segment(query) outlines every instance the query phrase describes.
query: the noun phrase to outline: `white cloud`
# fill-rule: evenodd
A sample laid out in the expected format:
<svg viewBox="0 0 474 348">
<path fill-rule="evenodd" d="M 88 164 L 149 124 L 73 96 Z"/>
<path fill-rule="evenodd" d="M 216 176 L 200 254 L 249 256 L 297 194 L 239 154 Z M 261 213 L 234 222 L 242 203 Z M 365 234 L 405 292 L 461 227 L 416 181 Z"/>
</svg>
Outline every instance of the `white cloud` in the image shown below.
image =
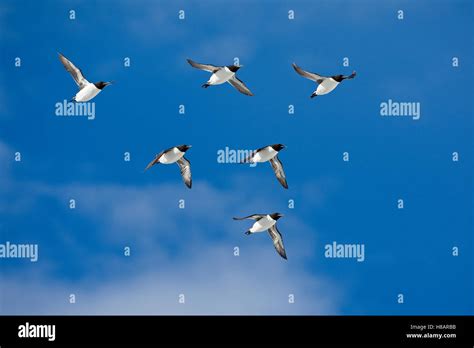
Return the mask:
<svg viewBox="0 0 474 348">
<path fill-rule="evenodd" d="M 271 250 L 261 250 L 255 246 L 239 257 L 233 257 L 227 245 L 211 246 L 204 249 L 200 244 L 195 250 L 179 261 L 166 261 L 149 265 L 147 269 L 125 274 L 120 277 L 103 281 L 91 281 L 86 279 L 80 283 L 62 282 L 37 276 L 31 279 L 17 276 L 1 280 L 3 289 L 2 313 L 7 314 L 268 314 L 337 314 L 338 294 L 328 281 L 314 276 L 294 264 L 281 262 L 275 256 Z M 75 293 L 77 302 L 73 305 L 68 303 L 70 293 Z M 178 304 L 178 297 L 181 293 L 185 295 L 186 304 Z M 288 303 L 288 294 L 295 294 L 295 304 Z"/>
<path fill-rule="evenodd" d="M 258 186 L 259 179 L 247 178 L 246 182 L 236 178 L 230 178 L 231 187 L 224 189 L 218 189 L 204 181 L 194 181 L 192 190 L 187 190 L 181 182 L 142 186 L 107 184 L 76 184 L 60 186 L 55 186 L 32 183 L 27 185 L 25 191 L 34 196 L 53 197 L 64 207 L 72 196 L 76 201 L 75 213 L 97 226 L 104 240 L 115 245 L 128 241 L 144 249 L 156 249 L 155 243 L 161 242 L 178 246 L 179 250 L 193 249 L 195 243 L 202 245 L 210 241 L 239 241 L 246 240 L 243 234 L 253 222 L 247 221 L 239 223 L 232 220 L 233 216 L 246 215 L 257 212 L 261 213 L 279 211 L 287 214 L 279 225 L 285 238 L 288 233 L 288 246 L 299 250 L 293 256 L 290 251 L 288 256 L 305 261 L 314 256 L 316 241 L 314 230 L 292 212 L 286 213 L 286 200 L 281 200 L 279 204 L 275 203 L 275 194 L 271 197 L 265 194 L 255 195 L 252 190 L 239 190 L 243 186 Z M 257 236 L 253 243 L 274 252 L 270 239 L 265 236 Z M 322 194 L 315 191 L 311 198 L 320 201 Z M 185 209 L 180 209 L 178 204 L 180 199 L 185 199 Z"/>
<path fill-rule="evenodd" d="M 52 200 L 65 209 L 69 198 L 74 197 L 78 203 L 74 214 L 94 227 L 98 245 L 89 245 L 90 238 L 84 240 L 74 226 L 68 226 L 61 235 L 50 235 L 56 248 L 62 248 L 73 255 L 78 255 L 77 260 L 68 260 L 72 268 L 83 270 L 81 277 L 63 279 L 54 271 L 61 262 L 48 253 L 48 246 L 40 249 L 40 262 L 19 268 L 16 273 L 0 272 L 2 288 L 0 300 L 0 312 L 4 314 L 275 314 L 334 314 L 338 312 L 339 295 L 330 281 L 321 277 L 311 267 L 317 248 L 316 232 L 294 213 L 285 211 L 286 215 L 279 223 L 287 249 L 288 261 L 281 259 L 274 249 L 270 237 L 265 233 L 249 236 L 243 235 L 252 221 L 233 221 L 231 217 L 249 213 L 280 210 L 275 202 L 275 195 L 254 195 L 251 191 L 239 190 L 239 186 L 255 184 L 235 177 L 229 179 L 230 187 L 219 189 L 203 181 L 194 181 L 192 190 L 185 189 L 182 183 L 141 186 L 110 184 L 85 184 L 57 185 L 42 183 L 12 181 L 8 194 L 0 196 L 0 207 L 9 208 L 2 213 L 18 214 L 18 218 L 32 214 L 39 203 Z M 133 245 L 131 257 L 122 256 L 123 245 Z M 176 303 L 179 292 L 186 295 L 187 302 L 184 306 Z M 43 234 L 57 220 L 53 218 L 40 227 Z M 69 293 L 77 294 L 77 302 L 74 306 L 67 302 Z M 9 152 L 8 147 L 0 142 L 0 158 Z M 186 209 L 179 209 L 177 201 L 183 197 L 186 201 Z M 294 304 L 287 303 L 290 292 L 297 298 Z M 233 256 L 234 246 L 240 247 L 240 257 Z"/>
</svg>

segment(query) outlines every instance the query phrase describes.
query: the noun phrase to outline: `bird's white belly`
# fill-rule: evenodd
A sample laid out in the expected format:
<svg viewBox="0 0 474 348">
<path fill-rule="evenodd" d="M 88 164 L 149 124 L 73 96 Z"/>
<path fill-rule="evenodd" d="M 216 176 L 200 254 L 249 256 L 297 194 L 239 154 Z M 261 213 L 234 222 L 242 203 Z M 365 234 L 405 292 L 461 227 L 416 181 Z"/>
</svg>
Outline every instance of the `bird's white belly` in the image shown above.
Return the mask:
<svg viewBox="0 0 474 348">
<path fill-rule="evenodd" d="M 102 91 L 96 87 L 93 83 L 89 83 L 76 94 L 75 99 L 76 102 L 86 102 L 92 99 L 98 94 Z"/>
<path fill-rule="evenodd" d="M 327 94 L 334 90 L 337 86 L 340 83 L 330 78 L 329 79 L 325 79 L 321 84 L 320 83 L 316 91 L 317 96 L 318 95 L 322 95 Z"/>
<path fill-rule="evenodd" d="M 210 80 L 209 78 L 208 84 L 213 85 L 217 85 L 222 84 L 226 82 L 236 74 L 232 72 L 226 68 L 224 68 L 211 75 Z"/>
<path fill-rule="evenodd" d="M 276 151 L 271 147 L 269 147 L 260 151 L 254 155 L 253 160 L 255 162 L 264 162 L 268 161 L 277 155 L 277 151 Z"/>
<path fill-rule="evenodd" d="M 184 153 L 179 151 L 173 150 L 167 153 L 162 155 L 160 158 L 159 162 L 165 164 L 169 164 L 174 163 L 183 157 Z"/>
<path fill-rule="evenodd" d="M 268 215 L 256 222 L 254 224 L 250 230 L 251 233 L 261 232 L 265 231 L 275 224 L 276 221 L 271 218 Z"/>
</svg>

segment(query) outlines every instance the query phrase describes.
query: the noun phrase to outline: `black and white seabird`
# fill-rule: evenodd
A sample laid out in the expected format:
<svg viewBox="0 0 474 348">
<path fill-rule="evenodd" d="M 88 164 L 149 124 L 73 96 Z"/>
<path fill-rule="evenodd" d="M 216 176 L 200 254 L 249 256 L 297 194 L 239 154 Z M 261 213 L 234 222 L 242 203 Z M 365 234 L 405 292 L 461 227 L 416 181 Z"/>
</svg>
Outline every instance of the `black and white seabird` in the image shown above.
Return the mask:
<svg viewBox="0 0 474 348">
<path fill-rule="evenodd" d="M 249 235 L 255 233 L 262 232 L 268 230 L 269 234 L 273 241 L 275 248 L 278 253 L 282 258 L 287 259 L 282 237 L 280 233 L 275 222 L 284 215 L 277 213 L 271 214 L 254 214 L 246 217 L 240 218 L 233 217 L 234 220 L 238 220 L 251 219 L 256 221 L 253 225 L 245 234 Z"/>
<path fill-rule="evenodd" d="M 190 189 L 192 185 L 190 162 L 184 157 L 185 152 L 192 146 L 190 145 L 179 145 L 165 150 L 156 155 L 156 157 L 149 163 L 145 169 L 145 171 L 154 165 L 159 163 L 164 164 L 168 164 L 177 163 L 180 169 L 181 175 L 185 184 Z"/>
<path fill-rule="evenodd" d="M 113 82 L 107 82 L 99 81 L 101 82 L 92 83 L 86 80 L 80 69 L 76 67 L 73 63 L 60 53 L 58 53 L 60 61 L 64 65 L 65 69 L 69 72 L 78 86 L 80 91 L 71 99 L 77 102 L 85 102 L 89 101 L 99 94 L 104 88 Z"/>
<path fill-rule="evenodd" d="M 228 82 L 240 92 L 244 94 L 249 96 L 253 96 L 252 92 L 248 88 L 236 75 L 236 73 L 242 66 L 231 65 L 229 66 L 216 66 L 208 64 L 202 64 L 195 62 L 191 59 L 187 59 L 187 62 L 193 67 L 202 70 L 207 71 L 212 73 L 210 78 L 202 87 L 206 88 L 213 85 L 219 85 Z"/>
<path fill-rule="evenodd" d="M 260 148 L 256 150 L 248 157 L 242 163 L 260 163 L 269 161 L 278 180 L 285 189 L 288 189 L 288 186 L 282 164 L 278 157 L 279 151 L 286 147 L 282 144 L 273 144 Z"/>
<path fill-rule="evenodd" d="M 294 63 L 292 65 L 295 71 L 300 75 L 306 78 L 316 82 L 318 85 L 317 89 L 312 93 L 310 97 L 313 98 L 320 95 L 324 95 L 329 93 L 335 89 L 342 80 L 348 79 L 352 79 L 356 76 L 356 72 L 354 70 L 351 75 L 346 76 L 342 75 L 336 75 L 327 77 L 314 73 L 308 72 L 304 70 L 299 67 Z"/>
</svg>

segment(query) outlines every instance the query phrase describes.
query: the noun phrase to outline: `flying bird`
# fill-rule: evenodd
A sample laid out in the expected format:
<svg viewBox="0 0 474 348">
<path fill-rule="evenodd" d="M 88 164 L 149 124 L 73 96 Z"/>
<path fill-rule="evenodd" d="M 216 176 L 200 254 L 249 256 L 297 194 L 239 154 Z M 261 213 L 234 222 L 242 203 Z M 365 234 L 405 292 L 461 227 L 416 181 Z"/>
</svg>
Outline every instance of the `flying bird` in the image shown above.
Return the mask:
<svg viewBox="0 0 474 348">
<path fill-rule="evenodd" d="M 80 69 L 76 67 L 73 63 L 60 53 L 58 53 L 60 61 L 64 65 L 65 69 L 69 72 L 78 86 L 79 90 L 75 96 L 71 99 L 77 102 L 85 102 L 89 101 L 99 94 L 104 88 L 113 82 L 107 82 L 101 81 L 93 83 L 87 81 Z"/>
<path fill-rule="evenodd" d="M 304 70 L 299 67 L 294 63 L 292 65 L 295 71 L 300 75 L 306 78 L 316 82 L 318 85 L 317 89 L 311 94 L 310 99 L 320 95 L 324 95 L 329 93 L 335 89 L 339 84 L 341 82 L 346 79 L 352 79 L 356 76 L 356 72 L 354 70 L 351 75 L 346 76 L 342 75 L 336 75 L 327 77 L 314 73 L 309 72 Z"/>
<path fill-rule="evenodd" d="M 190 189 L 192 185 L 190 162 L 183 156 L 190 147 L 191 149 L 191 145 L 179 145 L 165 150 L 156 155 L 154 159 L 149 163 L 145 169 L 145 171 L 152 167 L 153 165 L 161 163 L 162 164 L 168 164 L 177 163 L 180 169 L 181 175 L 185 184 Z"/>
<path fill-rule="evenodd" d="M 251 219 L 256 221 L 253 225 L 245 234 L 248 235 L 255 233 L 262 232 L 268 230 L 270 237 L 272 238 L 275 249 L 282 258 L 287 259 L 282 237 L 281 233 L 278 230 L 276 223 L 277 220 L 283 216 L 282 214 L 278 213 L 271 214 L 254 214 L 246 217 L 240 218 L 234 217 L 233 220 L 238 220 Z"/>
<path fill-rule="evenodd" d="M 202 87 L 206 88 L 213 85 L 219 85 L 227 82 L 237 89 L 240 92 L 244 94 L 249 96 L 253 96 L 252 92 L 248 88 L 236 75 L 236 73 L 242 66 L 231 65 L 229 66 L 216 66 L 208 64 L 202 64 L 195 62 L 191 59 L 187 59 L 187 62 L 193 67 L 202 70 L 207 71 L 213 73 L 209 79 Z"/>
<path fill-rule="evenodd" d="M 278 153 L 286 146 L 282 144 L 273 144 L 258 149 L 253 152 L 250 156 L 245 159 L 242 163 L 260 163 L 269 161 L 278 180 L 282 186 L 286 189 L 288 189 L 288 186 L 282 163 L 278 157 Z"/>
</svg>

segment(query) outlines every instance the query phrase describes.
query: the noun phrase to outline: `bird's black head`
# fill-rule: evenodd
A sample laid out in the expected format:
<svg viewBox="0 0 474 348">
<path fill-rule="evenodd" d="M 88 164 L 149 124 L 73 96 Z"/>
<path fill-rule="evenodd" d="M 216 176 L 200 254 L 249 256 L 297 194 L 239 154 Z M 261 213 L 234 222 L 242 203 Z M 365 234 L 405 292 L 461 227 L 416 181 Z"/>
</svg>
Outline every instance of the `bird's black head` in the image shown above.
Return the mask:
<svg viewBox="0 0 474 348">
<path fill-rule="evenodd" d="M 231 71 L 235 73 L 236 72 L 240 69 L 241 66 L 231 65 L 232 66 L 227 66 L 227 68 Z"/>
<path fill-rule="evenodd" d="M 278 213 L 272 213 L 274 214 L 270 214 L 270 217 L 274 220 L 276 221 L 277 220 L 283 216 L 282 214 Z"/>
<path fill-rule="evenodd" d="M 94 83 L 94 84 L 97 88 L 101 90 L 107 86 L 113 83 L 111 82 L 107 82 L 102 81 L 98 82 Z"/>
<path fill-rule="evenodd" d="M 343 76 L 344 75 L 336 75 L 334 76 L 331 77 L 337 82 L 340 82 L 344 79 Z"/>
<path fill-rule="evenodd" d="M 284 148 L 285 148 L 285 145 L 281 144 L 272 144 L 274 145 L 270 145 L 274 150 L 278 152 Z"/>
<path fill-rule="evenodd" d="M 185 152 L 193 146 L 189 145 L 179 145 L 181 146 L 177 146 L 177 147 L 181 152 Z"/>
</svg>

